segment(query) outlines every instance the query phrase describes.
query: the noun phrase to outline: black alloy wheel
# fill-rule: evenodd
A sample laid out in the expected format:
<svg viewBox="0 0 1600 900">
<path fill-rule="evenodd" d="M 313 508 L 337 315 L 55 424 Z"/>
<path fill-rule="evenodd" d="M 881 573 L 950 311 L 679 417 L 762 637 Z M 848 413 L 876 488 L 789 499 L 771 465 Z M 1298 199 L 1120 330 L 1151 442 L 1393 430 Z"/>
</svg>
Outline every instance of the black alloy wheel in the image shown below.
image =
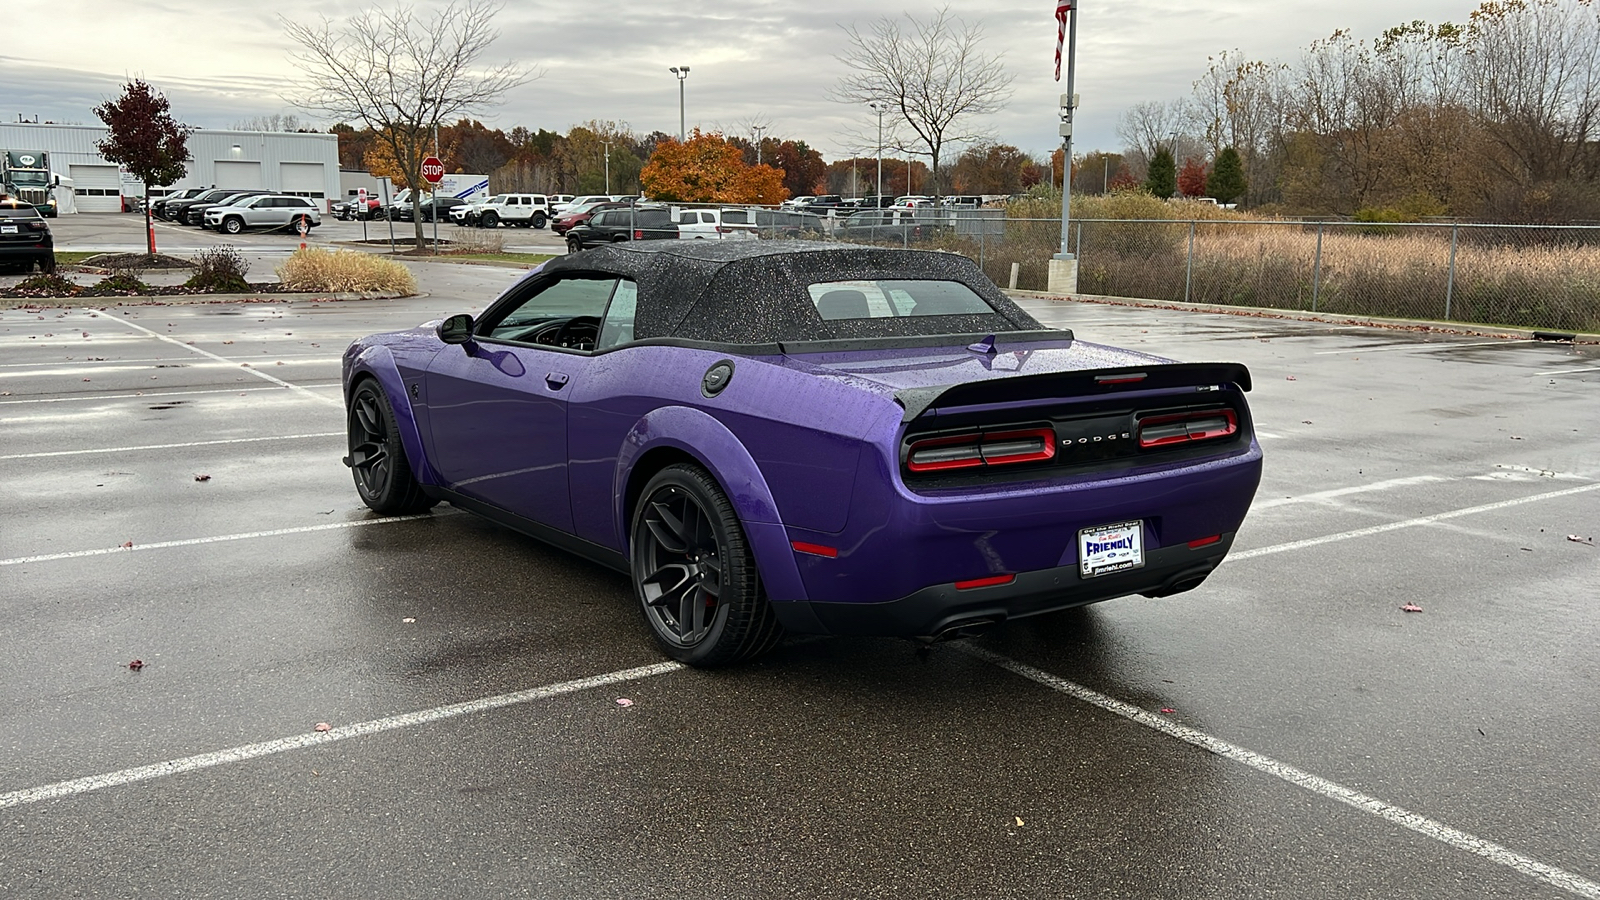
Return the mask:
<svg viewBox="0 0 1600 900">
<path fill-rule="evenodd" d="M 535 229 L 544 229 L 548 222 L 548 218 L 543 213 L 535 213 L 530 222 L 531 227 Z"/>
<path fill-rule="evenodd" d="M 492 211 L 482 213 L 481 220 L 483 227 L 490 228 L 496 228 L 499 223 L 499 218 L 498 214 Z"/>
<path fill-rule="evenodd" d="M 754 558 L 732 505 L 714 479 L 698 466 L 682 464 L 666 467 L 647 483 L 635 512 L 632 530 L 632 567 L 635 592 L 645 618 L 662 650 L 673 659 L 697 667 L 713 667 L 745 661 L 765 652 L 775 644 L 783 631 L 761 586 Z"/>
<path fill-rule="evenodd" d="M 351 469 L 358 493 L 369 508 L 386 515 L 418 513 L 431 508 L 436 502 L 424 494 L 407 461 L 389 400 L 375 380 L 368 378 L 360 384 L 350 398 L 348 406 L 348 440 L 349 454 L 344 461 Z"/>
<path fill-rule="evenodd" d="M 581 240 L 576 237 L 568 237 L 566 241 L 569 253 L 576 253 L 580 252 L 584 249 Z"/>
</svg>

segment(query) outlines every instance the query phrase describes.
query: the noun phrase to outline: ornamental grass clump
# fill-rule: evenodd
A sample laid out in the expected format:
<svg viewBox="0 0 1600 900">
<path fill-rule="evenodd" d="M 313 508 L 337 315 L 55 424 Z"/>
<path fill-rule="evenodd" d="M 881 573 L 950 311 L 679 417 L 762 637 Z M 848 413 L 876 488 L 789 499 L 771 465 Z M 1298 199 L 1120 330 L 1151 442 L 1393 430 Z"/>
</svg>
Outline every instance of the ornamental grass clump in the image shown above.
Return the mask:
<svg viewBox="0 0 1600 900">
<path fill-rule="evenodd" d="M 285 290 L 309 292 L 382 292 L 408 295 L 416 293 L 417 287 L 413 276 L 404 265 L 372 254 L 348 250 L 333 251 L 316 248 L 295 251 L 276 271 Z"/>
</svg>

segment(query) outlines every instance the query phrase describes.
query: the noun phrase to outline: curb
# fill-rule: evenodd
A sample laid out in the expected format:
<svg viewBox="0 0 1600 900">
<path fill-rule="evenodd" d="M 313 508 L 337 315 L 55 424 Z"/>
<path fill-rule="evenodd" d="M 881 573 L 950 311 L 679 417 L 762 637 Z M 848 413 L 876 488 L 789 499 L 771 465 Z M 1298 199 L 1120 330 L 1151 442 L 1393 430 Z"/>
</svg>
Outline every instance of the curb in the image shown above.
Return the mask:
<svg viewBox="0 0 1600 900">
<path fill-rule="evenodd" d="M 1381 328 L 1527 340 L 1538 340 L 1537 335 L 1550 335 L 1555 333 L 1548 330 L 1474 323 L 1333 314 L 1259 307 L 1250 307 L 1083 294 L 1070 295 L 1041 291 L 1002 288 L 1007 295 L 1060 302 L 1079 302 L 1104 305 L 1140 307 L 1274 319 L 1302 321 Z M 1561 339 L 1583 344 L 1600 344 L 1600 333 L 1578 333 L 1560 332 Z"/>
<path fill-rule="evenodd" d="M 86 306 L 100 308 L 114 306 L 147 306 L 258 303 L 272 304 L 298 301 L 333 302 L 368 300 L 391 300 L 405 298 L 425 298 L 431 296 L 427 291 L 409 295 L 390 292 L 284 292 L 271 293 L 202 294 L 163 296 L 127 296 L 6 298 L 0 296 L 0 309 L 29 307 L 45 309 Z"/>
</svg>

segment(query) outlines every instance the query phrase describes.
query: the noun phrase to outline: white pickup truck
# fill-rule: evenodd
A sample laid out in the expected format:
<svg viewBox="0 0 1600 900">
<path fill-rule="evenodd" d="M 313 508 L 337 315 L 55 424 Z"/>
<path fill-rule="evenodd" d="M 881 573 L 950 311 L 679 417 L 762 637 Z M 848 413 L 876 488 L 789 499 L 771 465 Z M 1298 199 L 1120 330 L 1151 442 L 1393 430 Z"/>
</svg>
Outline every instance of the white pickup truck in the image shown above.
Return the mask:
<svg viewBox="0 0 1600 900">
<path fill-rule="evenodd" d="M 494 228 L 502 224 L 543 229 L 551 217 L 550 198 L 542 194 L 498 194 L 481 201 L 452 209 L 449 215 L 457 224 L 490 228 Z"/>
</svg>

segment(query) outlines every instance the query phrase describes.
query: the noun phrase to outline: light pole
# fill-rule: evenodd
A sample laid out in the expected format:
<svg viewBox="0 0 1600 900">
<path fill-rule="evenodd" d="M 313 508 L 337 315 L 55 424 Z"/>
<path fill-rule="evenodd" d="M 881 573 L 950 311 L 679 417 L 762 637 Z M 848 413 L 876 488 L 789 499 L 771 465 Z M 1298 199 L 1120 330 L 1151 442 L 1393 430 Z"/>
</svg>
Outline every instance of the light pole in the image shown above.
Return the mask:
<svg viewBox="0 0 1600 900">
<path fill-rule="evenodd" d="M 673 73 L 679 81 L 680 85 L 680 143 L 686 142 L 686 122 L 684 108 L 684 83 L 690 70 L 688 65 L 670 67 L 669 71 Z"/>
<path fill-rule="evenodd" d="M 613 141 L 600 140 L 605 148 L 605 157 L 604 161 L 605 167 L 605 193 L 610 196 L 609 165 L 609 149 Z"/>
<path fill-rule="evenodd" d="M 876 111 L 878 119 L 877 157 L 876 176 L 876 190 L 875 201 L 881 209 L 882 203 L 882 187 L 883 119 L 884 105 L 878 101 L 872 101 L 868 105 Z"/>
</svg>

